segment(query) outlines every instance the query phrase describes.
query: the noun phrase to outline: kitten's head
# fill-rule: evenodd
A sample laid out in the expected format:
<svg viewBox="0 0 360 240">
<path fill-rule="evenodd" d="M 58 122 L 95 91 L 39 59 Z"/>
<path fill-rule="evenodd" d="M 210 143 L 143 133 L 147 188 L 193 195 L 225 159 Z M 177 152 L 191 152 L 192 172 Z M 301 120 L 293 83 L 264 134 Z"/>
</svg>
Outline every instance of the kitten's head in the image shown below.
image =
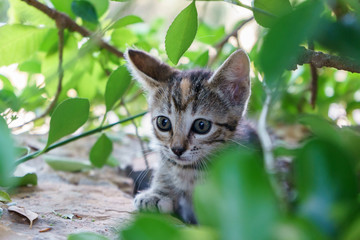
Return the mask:
<svg viewBox="0 0 360 240">
<path fill-rule="evenodd" d="M 249 60 L 245 52 L 241 50 L 235 52 L 213 73 L 207 70 L 201 70 L 179 71 L 161 62 L 143 51 L 129 49 L 126 54 L 129 67 L 133 75 L 141 84 L 146 91 L 155 135 L 164 156 L 180 165 L 191 165 L 199 163 L 221 144 L 233 138 L 238 124 L 245 112 L 250 95 Z"/>
</svg>

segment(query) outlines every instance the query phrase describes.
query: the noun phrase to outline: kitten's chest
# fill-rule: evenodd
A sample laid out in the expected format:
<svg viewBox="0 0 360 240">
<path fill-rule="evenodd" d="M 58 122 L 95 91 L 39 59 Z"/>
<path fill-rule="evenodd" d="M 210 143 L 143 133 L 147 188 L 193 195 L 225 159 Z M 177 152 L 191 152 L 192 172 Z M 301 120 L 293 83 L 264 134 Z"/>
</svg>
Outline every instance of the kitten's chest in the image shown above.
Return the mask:
<svg viewBox="0 0 360 240">
<path fill-rule="evenodd" d="M 196 183 L 203 180 L 205 176 L 205 175 L 202 171 L 195 169 L 182 169 L 178 167 L 174 166 L 173 166 L 169 169 L 169 173 L 172 177 L 173 183 L 175 185 L 179 192 L 185 192 L 189 194 L 190 195 L 192 195 L 193 190 Z"/>
</svg>

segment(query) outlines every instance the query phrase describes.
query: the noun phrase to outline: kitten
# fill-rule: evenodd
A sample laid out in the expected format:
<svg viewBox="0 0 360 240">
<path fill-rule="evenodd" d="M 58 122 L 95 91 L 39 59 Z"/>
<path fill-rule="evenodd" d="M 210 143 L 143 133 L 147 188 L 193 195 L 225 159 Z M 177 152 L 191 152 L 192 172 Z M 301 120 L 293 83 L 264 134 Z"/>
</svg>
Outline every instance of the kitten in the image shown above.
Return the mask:
<svg viewBox="0 0 360 240">
<path fill-rule="evenodd" d="M 212 152 L 228 142 L 246 141 L 248 136 L 242 124 L 250 95 L 250 79 L 249 75 L 250 67 L 249 59 L 246 53 L 241 50 L 236 51 L 213 73 L 208 70 L 193 70 L 181 71 L 173 68 L 142 51 L 129 49 L 126 53 L 126 57 L 129 69 L 146 91 L 153 128 L 161 158 L 159 166 L 154 175 L 149 189 L 142 192 L 135 197 L 134 204 L 138 210 L 153 211 L 159 211 L 165 213 L 179 213 L 186 222 L 196 223 L 196 219 L 192 213 L 192 196 L 194 184 L 204 178 L 207 163 Z"/>
</svg>

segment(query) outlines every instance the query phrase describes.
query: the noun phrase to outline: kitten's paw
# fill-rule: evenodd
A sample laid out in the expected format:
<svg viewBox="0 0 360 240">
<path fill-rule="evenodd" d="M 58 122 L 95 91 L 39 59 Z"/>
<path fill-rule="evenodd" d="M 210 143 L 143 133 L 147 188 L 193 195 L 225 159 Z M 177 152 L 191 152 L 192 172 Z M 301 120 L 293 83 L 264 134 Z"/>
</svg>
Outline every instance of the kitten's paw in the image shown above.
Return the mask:
<svg viewBox="0 0 360 240">
<path fill-rule="evenodd" d="M 134 200 L 134 204 L 137 210 L 154 212 L 158 211 L 162 213 L 172 213 L 173 211 L 173 202 L 171 198 L 165 197 L 155 193 L 146 191 L 137 195 Z"/>
</svg>

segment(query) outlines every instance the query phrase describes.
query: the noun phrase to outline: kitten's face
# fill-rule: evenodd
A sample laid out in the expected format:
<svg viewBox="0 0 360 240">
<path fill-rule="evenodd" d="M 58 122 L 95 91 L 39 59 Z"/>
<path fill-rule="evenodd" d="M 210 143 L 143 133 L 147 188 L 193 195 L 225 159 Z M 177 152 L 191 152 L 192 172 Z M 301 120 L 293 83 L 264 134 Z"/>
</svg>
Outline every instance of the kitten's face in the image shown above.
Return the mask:
<svg viewBox="0 0 360 240">
<path fill-rule="evenodd" d="M 148 100 L 151 114 L 154 133 L 161 151 L 164 156 L 180 165 L 200 164 L 212 152 L 221 145 L 232 138 L 234 134 L 239 121 L 244 113 L 250 93 L 249 70 L 249 62 L 245 53 L 241 51 L 236 52 L 213 74 L 208 70 L 179 71 L 159 62 L 146 53 L 129 49 L 127 56 L 131 70 L 135 76 L 143 85 L 148 94 Z"/>
</svg>

